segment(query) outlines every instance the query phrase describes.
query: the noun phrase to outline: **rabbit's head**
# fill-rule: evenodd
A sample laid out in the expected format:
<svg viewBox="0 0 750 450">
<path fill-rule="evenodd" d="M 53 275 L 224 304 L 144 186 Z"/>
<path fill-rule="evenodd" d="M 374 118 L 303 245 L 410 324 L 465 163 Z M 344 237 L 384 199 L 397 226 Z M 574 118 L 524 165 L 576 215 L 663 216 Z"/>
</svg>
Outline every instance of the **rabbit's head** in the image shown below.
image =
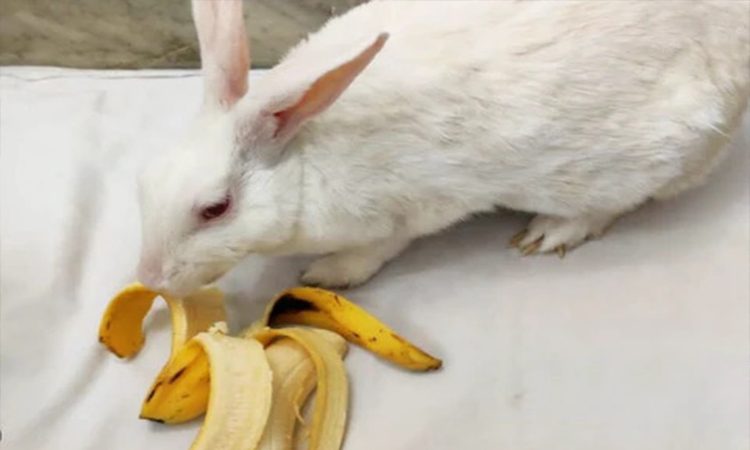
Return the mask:
<svg viewBox="0 0 750 450">
<path fill-rule="evenodd" d="M 142 222 L 142 246 L 138 272 L 139 281 L 156 290 L 181 296 L 217 279 L 250 253 L 270 251 L 292 239 L 299 209 L 301 164 L 295 153 L 294 138 L 305 123 L 328 108 L 372 60 L 385 43 L 388 34 L 381 34 L 366 43 L 342 52 L 337 50 L 333 61 L 304 61 L 304 57 L 286 61 L 268 74 L 248 93 L 249 52 L 241 0 L 192 0 L 193 15 L 199 39 L 205 91 L 202 108 L 181 143 L 157 156 L 141 174 L 139 187 Z"/>
</svg>

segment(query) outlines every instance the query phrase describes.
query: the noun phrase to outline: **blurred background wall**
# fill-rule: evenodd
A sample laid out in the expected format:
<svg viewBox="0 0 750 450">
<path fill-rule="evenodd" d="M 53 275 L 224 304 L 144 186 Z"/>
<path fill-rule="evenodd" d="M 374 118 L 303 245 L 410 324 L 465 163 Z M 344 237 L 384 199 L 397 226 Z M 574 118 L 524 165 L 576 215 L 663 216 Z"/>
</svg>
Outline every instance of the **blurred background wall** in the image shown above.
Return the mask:
<svg viewBox="0 0 750 450">
<path fill-rule="evenodd" d="M 198 45 L 190 14 L 190 0 L 0 0 L 0 65 L 41 65 L 99 69 L 122 68 L 199 68 Z M 274 65 L 286 51 L 308 33 L 320 27 L 329 17 L 343 12 L 366 0 L 243 0 L 245 4 L 245 17 L 250 36 L 253 66 L 262 68 Z"/>
</svg>

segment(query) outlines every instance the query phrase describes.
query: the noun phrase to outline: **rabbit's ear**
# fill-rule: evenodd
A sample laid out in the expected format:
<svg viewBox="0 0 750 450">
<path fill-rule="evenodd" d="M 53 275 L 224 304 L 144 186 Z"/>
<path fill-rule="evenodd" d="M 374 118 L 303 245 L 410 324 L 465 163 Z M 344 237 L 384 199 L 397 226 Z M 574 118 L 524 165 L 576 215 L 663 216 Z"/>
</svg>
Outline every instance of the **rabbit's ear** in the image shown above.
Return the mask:
<svg viewBox="0 0 750 450">
<path fill-rule="evenodd" d="M 388 33 L 381 33 L 374 41 L 358 52 L 316 78 L 296 89 L 290 89 L 293 93 L 273 103 L 284 106 L 272 109 L 272 115 L 276 120 L 274 138 L 284 141 L 293 136 L 299 129 L 303 123 L 324 111 L 339 97 L 354 80 L 369 64 L 382 48 L 388 38 Z"/>
<path fill-rule="evenodd" d="M 210 108 L 218 107 L 224 109 L 230 108 L 246 93 L 248 86 L 248 73 L 250 66 L 249 48 L 243 13 L 242 0 L 192 0 L 192 13 L 198 36 L 205 87 L 204 99 L 205 105 Z"/>
</svg>

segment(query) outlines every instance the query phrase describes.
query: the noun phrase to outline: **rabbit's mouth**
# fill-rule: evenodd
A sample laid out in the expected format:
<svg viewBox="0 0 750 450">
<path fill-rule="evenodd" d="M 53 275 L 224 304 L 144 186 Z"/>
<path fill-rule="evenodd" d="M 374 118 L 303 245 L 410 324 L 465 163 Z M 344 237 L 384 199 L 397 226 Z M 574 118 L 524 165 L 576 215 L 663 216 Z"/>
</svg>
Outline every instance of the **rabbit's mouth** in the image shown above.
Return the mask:
<svg viewBox="0 0 750 450">
<path fill-rule="evenodd" d="M 211 267 L 210 270 L 207 266 L 205 271 L 199 270 L 195 272 L 189 272 L 177 270 L 169 274 L 164 283 L 168 291 L 174 295 L 183 296 L 191 294 L 203 287 L 212 284 L 220 279 L 227 271 Z"/>
</svg>

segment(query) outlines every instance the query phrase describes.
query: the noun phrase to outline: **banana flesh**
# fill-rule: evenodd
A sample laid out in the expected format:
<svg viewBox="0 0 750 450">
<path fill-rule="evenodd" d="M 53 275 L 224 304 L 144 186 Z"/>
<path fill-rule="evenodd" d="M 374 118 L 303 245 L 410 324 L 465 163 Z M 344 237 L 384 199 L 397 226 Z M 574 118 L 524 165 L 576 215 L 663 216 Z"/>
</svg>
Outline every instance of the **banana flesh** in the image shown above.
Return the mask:
<svg viewBox="0 0 750 450">
<path fill-rule="evenodd" d="M 200 333 L 182 349 L 189 351 L 191 346 L 200 346 L 204 352 L 203 357 L 209 360 L 211 379 L 211 391 L 208 408 L 204 422 L 190 450 L 252 450 L 256 448 L 262 436 L 271 409 L 272 395 L 272 373 L 263 346 L 256 340 L 227 336 L 220 333 Z"/>
<path fill-rule="evenodd" d="M 310 434 L 309 450 L 318 450 L 339 449 L 343 441 L 346 426 L 348 406 L 348 382 L 346 372 L 341 358 L 334 348 L 312 330 L 297 328 L 298 329 L 264 330 L 254 337 L 260 341 L 267 344 L 279 337 L 284 337 L 293 339 L 307 351 L 315 366 L 317 377 L 317 392 Z"/>
<path fill-rule="evenodd" d="M 268 306 L 262 321 L 252 327 L 249 331 L 250 335 L 262 326 L 293 325 L 309 325 L 335 332 L 354 344 L 358 345 L 399 366 L 412 371 L 429 371 L 441 368 L 442 361 L 428 354 L 393 331 L 386 325 L 363 309 L 338 294 L 323 289 L 302 287 L 290 289 L 277 296 Z"/>
<path fill-rule="evenodd" d="M 297 422 L 301 415 L 300 411 L 315 387 L 317 379 L 314 363 L 303 346 L 291 339 L 284 338 L 274 342 L 265 349 L 268 361 L 274 375 L 273 382 L 273 403 L 263 436 L 257 450 L 285 450 L 294 448 L 294 441 Z M 346 341 L 337 334 L 321 331 L 320 334 L 333 348 L 340 357 L 344 357 L 347 349 Z"/>
</svg>

